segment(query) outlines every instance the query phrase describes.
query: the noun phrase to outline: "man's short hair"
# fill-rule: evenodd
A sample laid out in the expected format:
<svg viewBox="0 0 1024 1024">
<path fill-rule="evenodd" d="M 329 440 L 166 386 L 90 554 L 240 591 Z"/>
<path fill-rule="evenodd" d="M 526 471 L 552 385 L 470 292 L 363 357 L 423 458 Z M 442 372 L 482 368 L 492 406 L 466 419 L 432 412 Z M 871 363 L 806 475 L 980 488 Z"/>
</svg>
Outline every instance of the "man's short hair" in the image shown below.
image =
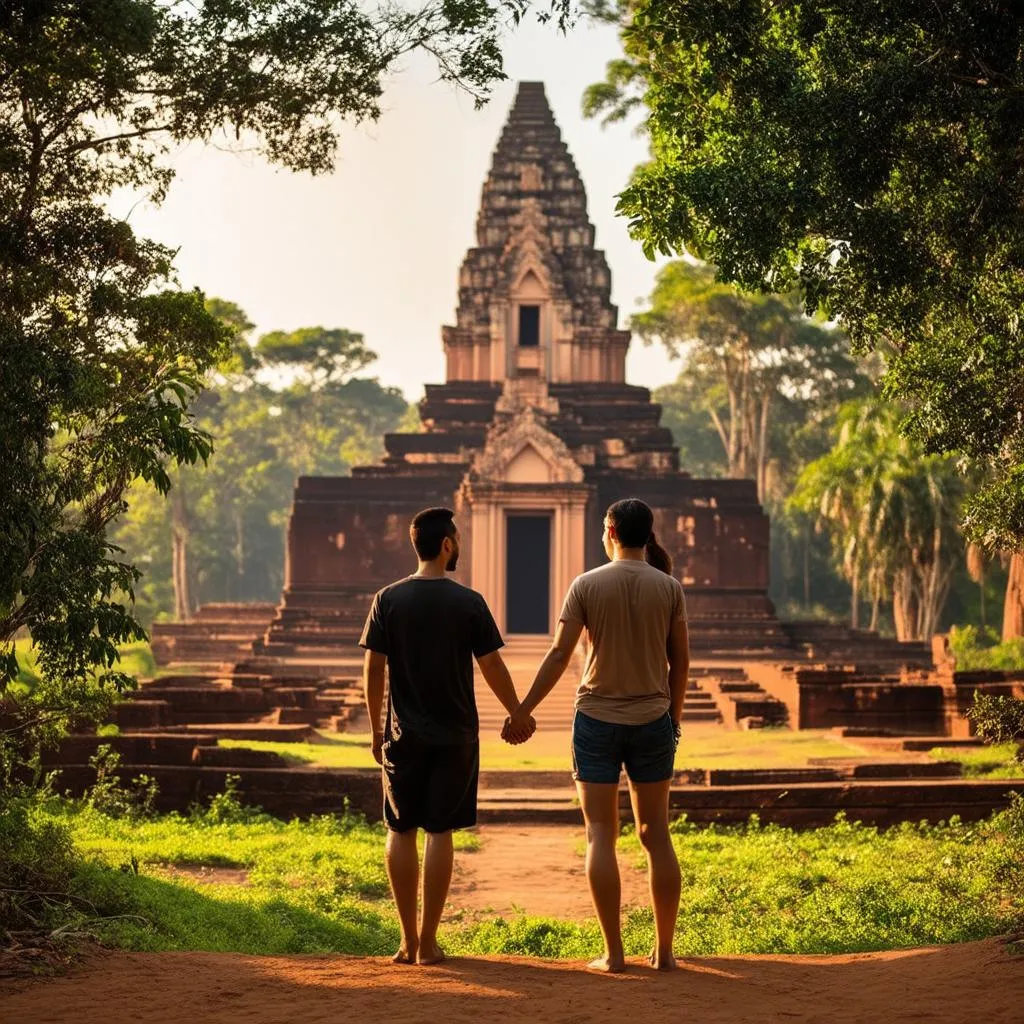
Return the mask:
<svg viewBox="0 0 1024 1024">
<path fill-rule="evenodd" d="M 410 526 L 410 537 L 418 558 L 423 561 L 431 561 L 439 556 L 443 541 L 446 537 L 455 537 L 454 511 L 444 507 L 435 507 L 423 510 L 415 515 Z"/>
</svg>

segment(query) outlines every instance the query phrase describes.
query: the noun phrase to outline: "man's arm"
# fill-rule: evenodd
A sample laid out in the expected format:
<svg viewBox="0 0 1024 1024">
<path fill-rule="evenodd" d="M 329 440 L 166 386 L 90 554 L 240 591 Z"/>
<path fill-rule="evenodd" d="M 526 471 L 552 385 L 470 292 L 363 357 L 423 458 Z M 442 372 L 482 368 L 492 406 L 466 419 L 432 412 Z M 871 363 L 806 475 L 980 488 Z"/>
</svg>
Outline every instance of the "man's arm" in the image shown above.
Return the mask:
<svg viewBox="0 0 1024 1024">
<path fill-rule="evenodd" d="M 511 718 L 518 711 L 520 704 L 510 674 L 498 649 L 477 659 L 480 669 L 485 681 Z M 514 743 L 521 743 L 529 739 L 535 729 L 535 722 L 527 715 L 518 729 L 508 735 L 503 729 L 503 738 Z"/>
<path fill-rule="evenodd" d="M 515 714 L 520 706 L 513 682 L 499 650 L 495 650 L 476 659 L 485 681 L 510 716 Z M 532 720 L 528 715 L 510 742 L 521 743 L 528 739 L 536 728 Z"/>
<path fill-rule="evenodd" d="M 367 648 L 365 652 L 363 672 L 364 696 L 373 736 L 372 745 L 373 756 L 378 764 L 382 764 L 382 747 L 383 737 L 382 718 L 385 682 L 386 655 Z"/>
<path fill-rule="evenodd" d="M 680 725 L 684 703 L 690 662 L 687 621 L 683 618 L 678 618 L 672 623 L 667 646 L 669 669 L 670 713 L 674 726 Z"/>
<path fill-rule="evenodd" d="M 521 728 L 527 719 L 554 687 L 563 674 L 571 659 L 583 629 L 582 623 L 561 620 L 558 624 L 553 642 L 539 668 L 530 691 L 511 720 L 510 727 L 514 730 Z"/>
</svg>

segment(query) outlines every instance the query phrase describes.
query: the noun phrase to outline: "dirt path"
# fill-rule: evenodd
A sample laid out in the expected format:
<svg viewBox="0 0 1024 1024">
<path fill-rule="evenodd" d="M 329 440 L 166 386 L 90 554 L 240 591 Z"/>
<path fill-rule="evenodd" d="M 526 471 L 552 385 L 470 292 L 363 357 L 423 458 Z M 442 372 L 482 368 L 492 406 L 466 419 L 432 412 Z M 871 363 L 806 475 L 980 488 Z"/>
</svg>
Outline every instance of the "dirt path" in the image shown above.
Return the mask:
<svg viewBox="0 0 1024 1024">
<path fill-rule="evenodd" d="M 583 829 L 567 826 L 486 825 L 479 828 L 480 850 L 456 853 L 456 867 L 449 899 L 451 906 L 446 919 L 522 913 L 577 920 L 593 917 L 593 911 L 585 879 L 583 851 L 585 842 Z M 635 868 L 632 861 L 619 855 L 624 906 L 649 903 L 646 873 Z"/>
<path fill-rule="evenodd" d="M 703 1024 L 786 1022 L 790 1024 L 966 1024 L 1019 1024 L 1024 992 L 1024 961 L 993 940 L 956 946 L 866 955 L 826 957 L 731 957 L 690 959 L 673 975 L 658 975 L 637 965 L 621 976 L 593 976 L 570 964 L 508 959 L 456 959 L 436 968 L 396 967 L 381 958 L 313 957 L 262 957 L 204 953 L 112 954 L 97 957 L 67 978 L 22 983 L 14 993 L 0 994 L 0 1015 L 6 1024 L 177 1024 L 192 1021 L 208 1024 L 334 1024 L 343 1020 L 366 1024 L 420 1024 L 431 1021 L 459 1024 L 491 1020 L 509 1024 L 598 1024 L 641 1019 L 647 1024 L 699 1021 Z"/>
</svg>

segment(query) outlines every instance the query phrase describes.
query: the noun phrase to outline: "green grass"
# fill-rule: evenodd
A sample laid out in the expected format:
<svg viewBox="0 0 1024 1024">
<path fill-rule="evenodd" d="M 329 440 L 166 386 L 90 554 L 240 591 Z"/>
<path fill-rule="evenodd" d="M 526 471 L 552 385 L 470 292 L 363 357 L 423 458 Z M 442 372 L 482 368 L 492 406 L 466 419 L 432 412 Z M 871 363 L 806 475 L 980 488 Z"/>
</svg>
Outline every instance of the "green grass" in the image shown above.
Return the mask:
<svg viewBox="0 0 1024 1024">
<path fill-rule="evenodd" d="M 1014 779 L 1024 778 L 1024 763 L 1016 759 L 1017 743 L 1004 743 L 975 748 L 936 748 L 929 751 L 930 757 L 942 761 L 956 761 L 961 764 L 964 776 L 969 778 Z"/>
<path fill-rule="evenodd" d="M 150 677 L 156 672 L 156 664 L 148 642 L 140 641 L 119 647 L 120 659 L 115 668 L 120 671 L 139 677 Z M 39 672 L 37 652 L 29 638 L 15 640 L 15 650 L 19 665 L 19 682 L 31 685 L 39 681 Z"/>
<path fill-rule="evenodd" d="M 353 816 L 327 816 L 288 823 L 257 813 L 245 820 L 222 821 L 172 814 L 144 820 L 110 818 L 83 805 L 52 800 L 37 812 L 43 818 L 67 826 L 85 862 L 77 878 L 77 893 L 111 914 L 139 916 L 95 925 L 98 934 L 111 943 L 137 950 L 196 950 L 265 953 L 342 952 L 371 955 L 393 952 L 399 932 L 390 906 L 382 855 L 385 830 Z M 201 867 L 246 869 L 246 883 L 204 882 L 196 870 Z M 479 846 L 475 834 L 458 833 L 455 848 L 470 852 Z"/>
<path fill-rule="evenodd" d="M 866 748 L 822 730 L 795 730 L 772 728 L 742 732 L 713 729 L 687 736 L 685 729 L 676 760 L 677 768 L 703 767 L 708 768 L 773 768 L 806 766 L 811 758 L 849 758 L 866 756 L 870 753 Z"/>
<path fill-rule="evenodd" d="M 773 729 L 753 730 L 748 732 L 703 729 L 684 734 L 676 759 L 676 768 L 776 768 L 805 766 L 810 758 L 864 756 L 865 749 L 824 731 Z M 320 731 L 316 743 L 283 743 L 242 740 L 221 740 L 219 745 L 245 747 L 279 753 L 292 763 L 342 768 L 373 767 L 369 733 L 335 733 Z M 522 746 L 512 747 L 496 737 L 483 736 L 481 740 L 481 768 L 489 769 L 571 770 L 568 733 L 545 733 L 538 731 L 534 738 Z"/>
<path fill-rule="evenodd" d="M 682 898 L 674 945 L 677 955 L 781 954 L 829 954 L 872 951 L 973 940 L 1018 930 L 1024 918 L 1024 811 L 1017 809 L 970 827 L 955 820 L 945 825 L 906 824 L 884 831 L 839 819 L 830 827 L 799 832 L 776 826 L 698 827 L 681 820 L 674 825 L 673 841 L 682 869 Z M 601 947 L 594 924 L 520 918 L 488 920 L 455 934 L 452 951 L 585 958 Z M 654 933 L 651 911 L 634 909 L 623 923 L 626 955 L 641 956 L 650 950 Z M 635 835 L 625 834 L 621 846 L 642 867 L 645 861 Z"/>
<path fill-rule="evenodd" d="M 796 832 L 781 827 L 698 828 L 683 821 L 675 825 L 673 838 L 683 870 L 683 901 L 675 943 L 679 955 L 742 953 L 824 953 L 862 951 L 975 939 L 1018 929 L 1024 918 L 1024 808 L 1020 805 L 981 824 L 907 825 L 884 831 L 840 820 L 828 828 Z M 332 816 L 285 823 L 259 814 L 244 821 L 170 815 L 142 821 L 111 819 L 78 804 L 52 800 L 33 809 L 36 819 L 66 826 L 86 860 L 75 881 L 78 894 L 94 904 L 97 914 L 139 916 L 88 925 L 110 943 L 131 949 L 234 951 L 265 954 L 298 953 L 384 954 L 392 951 L 399 937 L 382 866 L 384 829 L 351 816 Z M 577 958 L 593 956 L 601 944 L 595 923 L 522 917 L 486 919 L 446 929 L 442 939 L 451 953 L 506 954 Z M 654 931 L 649 910 L 631 912 L 624 927 L 628 954 L 648 952 Z M 167 865 L 244 868 L 249 875 L 244 886 L 172 872 Z M 633 835 L 623 837 L 624 850 L 640 862 L 642 853 Z M 460 857 L 473 857 L 474 835 L 462 835 Z M 523 885 L 544 885 L 524 871 Z"/>
<path fill-rule="evenodd" d="M 1024 913 L 1024 814 L 1018 809 L 983 824 L 903 824 L 884 831 L 841 819 L 828 828 L 799 831 L 773 826 L 733 829 L 697 827 L 681 819 L 673 827 L 673 839 L 683 871 L 683 896 L 677 940 L 692 953 L 833 953 L 969 940 L 999 931 Z M 624 848 L 642 863 L 642 852 L 635 835 L 624 839 Z"/>
</svg>

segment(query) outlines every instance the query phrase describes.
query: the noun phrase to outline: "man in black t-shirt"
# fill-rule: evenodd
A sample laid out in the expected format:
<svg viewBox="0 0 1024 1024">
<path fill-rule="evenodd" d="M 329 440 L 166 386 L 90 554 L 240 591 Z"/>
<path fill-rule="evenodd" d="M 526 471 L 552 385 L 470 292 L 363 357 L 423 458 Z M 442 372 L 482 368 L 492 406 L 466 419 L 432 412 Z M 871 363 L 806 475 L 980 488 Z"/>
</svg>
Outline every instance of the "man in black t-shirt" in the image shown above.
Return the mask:
<svg viewBox="0 0 1024 1024">
<path fill-rule="evenodd" d="M 419 562 L 416 573 L 377 592 L 359 643 L 365 648 L 364 689 L 373 735 L 373 755 L 383 769 L 384 815 L 389 831 L 386 847 L 387 872 L 400 918 L 402 942 L 394 962 L 432 964 L 444 958 L 435 938 L 450 884 L 453 862 L 452 830 L 475 825 L 479 763 L 478 719 L 475 701 L 472 659 L 476 658 L 485 681 L 511 716 L 520 706 L 512 681 L 499 651 L 504 642 L 482 596 L 445 576 L 456 568 L 460 541 L 450 508 L 429 508 L 415 515 L 409 533 Z M 423 862 L 423 917 L 417 928 L 418 855 L 416 841 L 420 827 L 427 833 Z M 505 731 L 510 742 L 522 742 L 530 737 L 536 725 L 531 718 L 520 731 Z M 384 711 L 385 666 L 388 674 L 386 715 Z"/>
</svg>

